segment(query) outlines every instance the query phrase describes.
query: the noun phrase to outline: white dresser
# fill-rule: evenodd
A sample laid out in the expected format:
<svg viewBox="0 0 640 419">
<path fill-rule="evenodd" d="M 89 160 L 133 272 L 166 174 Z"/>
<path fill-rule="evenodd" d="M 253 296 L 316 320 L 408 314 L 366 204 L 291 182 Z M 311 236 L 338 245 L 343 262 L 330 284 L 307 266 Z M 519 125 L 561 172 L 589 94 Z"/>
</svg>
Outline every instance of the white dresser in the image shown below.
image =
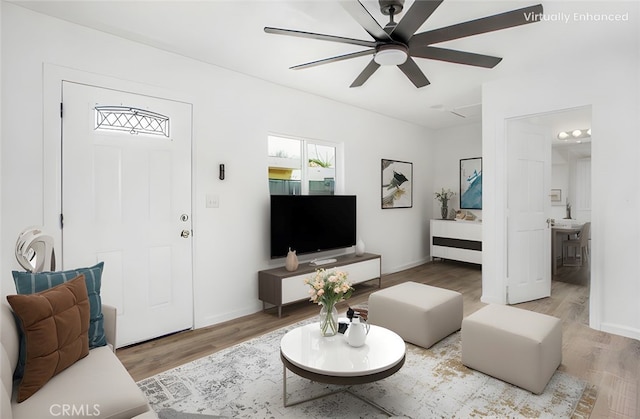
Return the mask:
<svg viewBox="0 0 640 419">
<path fill-rule="evenodd" d="M 436 258 L 455 260 L 478 264 L 482 264 L 482 223 L 473 221 L 460 221 L 432 219 L 430 222 L 430 253 L 431 259 Z"/>
</svg>

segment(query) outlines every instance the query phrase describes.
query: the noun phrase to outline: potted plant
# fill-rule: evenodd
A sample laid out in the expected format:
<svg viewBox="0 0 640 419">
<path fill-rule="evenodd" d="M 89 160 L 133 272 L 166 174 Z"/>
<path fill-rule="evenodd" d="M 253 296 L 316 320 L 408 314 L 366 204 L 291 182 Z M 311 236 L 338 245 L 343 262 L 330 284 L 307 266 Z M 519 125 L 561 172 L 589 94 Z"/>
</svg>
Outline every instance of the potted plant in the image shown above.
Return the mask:
<svg viewBox="0 0 640 419">
<path fill-rule="evenodd" d="M 443 187 L 440 192 L 435 192 L 435 197 L 441 204 L 441 219 L 448 219 L 448 201 L 455 193 L 449 189 L 445 190 Z"/>
</svg>

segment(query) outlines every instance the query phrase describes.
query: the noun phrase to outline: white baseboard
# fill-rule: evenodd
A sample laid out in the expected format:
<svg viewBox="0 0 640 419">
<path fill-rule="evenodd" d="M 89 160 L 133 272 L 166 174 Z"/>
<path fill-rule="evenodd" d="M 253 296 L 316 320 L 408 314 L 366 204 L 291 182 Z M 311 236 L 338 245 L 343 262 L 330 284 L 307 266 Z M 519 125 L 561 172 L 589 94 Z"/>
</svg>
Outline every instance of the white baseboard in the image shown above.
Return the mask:
<svg viewBox="0 0 640 419">
<path fill-rule="evenodd" d="M 245 316 L 258 312 L 262 310 L 262 303 L 260 302 L 256 304 L 249 307 L 244 307 L 240 309 L 229 312 L 216 315 L 207 316 L 198 321 L 197 318 L 194 328 L 197 329 L 214 325 L 239 318 Z"/>
<path fill-rule="evenodd" d="M 505 301 L 498 297 L 492 296 L 488 296 L 482 295 L 480 299 L 481 302 L 487 304 L 496 304 L 505 305 L 506 303 Z"/>
<path fill-rule="evenodd" d="M 430 261 L 430 259 L 428 256 L 424 258 L 410 263 L 393 267 L 387 270 L 382 272 L 383 275 L 390 274 L 394 273 L 413 268 L 414 267 L 424 264 Z"/>
<path fill-rule="evenodd" d="M 635 328 L 631 328 L 626 326 L 622 326 L 615 324 L 604 322 L 600 324 L 600 328 L 595 330 L 598 330 L 618 335 L 638 340 L 640 340 L 640 330 Z"/>
</svg>

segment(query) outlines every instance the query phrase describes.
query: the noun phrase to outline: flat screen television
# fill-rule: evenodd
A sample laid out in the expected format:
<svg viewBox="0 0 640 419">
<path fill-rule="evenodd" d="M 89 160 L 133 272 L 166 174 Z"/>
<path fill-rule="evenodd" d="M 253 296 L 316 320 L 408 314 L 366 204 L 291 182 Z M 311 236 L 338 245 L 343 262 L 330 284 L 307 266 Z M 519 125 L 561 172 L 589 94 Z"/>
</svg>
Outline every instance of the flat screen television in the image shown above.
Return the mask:
<svg viewBox="0 0 640 419">
<path fill-rule="evenodd" d="M 271 258 L 285 257 L 290 249 L 295 250 L 297 255 L 349 247 L 356 244 L 356 196 L 350 195 L 271 195 L 270 214 L 270 250 Z"/>
</svg>

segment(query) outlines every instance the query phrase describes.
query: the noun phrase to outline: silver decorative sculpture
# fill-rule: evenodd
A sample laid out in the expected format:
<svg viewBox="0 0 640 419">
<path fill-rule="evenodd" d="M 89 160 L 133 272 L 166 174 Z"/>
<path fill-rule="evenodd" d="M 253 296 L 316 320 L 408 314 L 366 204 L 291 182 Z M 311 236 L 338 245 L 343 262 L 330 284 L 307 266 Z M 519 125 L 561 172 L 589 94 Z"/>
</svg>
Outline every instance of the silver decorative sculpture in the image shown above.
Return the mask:
<svg viewBox="0 0 640 419">
<path fill-rule="evenodd" d="M 52 237 L 43 233 L 41 228 L 37 227 L 29 227 L 20 233 L 16 243 L 15 255 L 18 262 L 27 272 L 32 272 L 55 271 L 55 261 L 54 242 Z"/>
</svg>

